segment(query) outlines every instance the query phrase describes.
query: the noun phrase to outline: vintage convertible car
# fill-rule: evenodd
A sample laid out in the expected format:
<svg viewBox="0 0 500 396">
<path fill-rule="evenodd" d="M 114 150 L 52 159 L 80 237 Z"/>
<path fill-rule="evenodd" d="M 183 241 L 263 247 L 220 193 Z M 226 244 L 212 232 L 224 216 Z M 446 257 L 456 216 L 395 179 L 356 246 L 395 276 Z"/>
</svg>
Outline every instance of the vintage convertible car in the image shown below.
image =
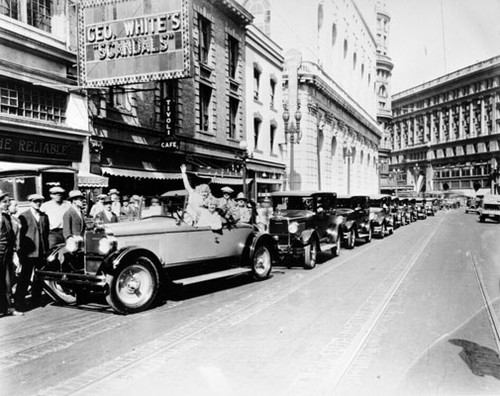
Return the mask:
<svg viewBox="0 0 500 396">
<path fill-rule="evenodd" d="M 181 190 L 164 194 L 160 212 L 152 216 L 135 221 L 123 222 L 94 227 L 81 238 L 69 238 L 66 244 L 58 247 L 51 252 L 44 268 L 36 272 L 46 283 L 49 294 L 59 302 L 76 303 L 78 298 L 82 299 L 91 292 L 103 292 L 110 306 L 119 313 L 132 313 L 144 310 L 151 306 L 159 295 L 160 289 L 170 287 L 173 283 L 183 285 L 249 272 L 258 281 L 269 276 L 277 252 L 275 241 L 267 234 L 259 232 L 255 226 L 248 224 L 225 224 L 222 229 L 213 230 L 209 227 L 197 227 L 191 224 L 186 213 L 187 192 Z"/>
<path fill-rule="evenodd" d="M 370 216 L 373 236 L 378 236 L 379 238 L 383 238 L 387 235 L 393 234 L 395 225 L 395 216 L 392 212 L 391 196 L 383 194 L 372 194 L 369 201 L 370 211 Z"/>
</svg>

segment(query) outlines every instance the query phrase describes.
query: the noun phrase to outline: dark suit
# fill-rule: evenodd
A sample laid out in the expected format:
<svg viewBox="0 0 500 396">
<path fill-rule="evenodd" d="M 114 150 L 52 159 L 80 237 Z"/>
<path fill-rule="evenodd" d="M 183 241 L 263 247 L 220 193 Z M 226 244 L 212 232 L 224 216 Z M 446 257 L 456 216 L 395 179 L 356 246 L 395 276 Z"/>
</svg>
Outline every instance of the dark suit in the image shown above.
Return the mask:
<svg viewBox="0 0 500 396">
<path fill-rule="evenodd" d="M 16 241 L 10 217 L 8 214 L 0 212 L 0 314 L 7 314 L 10 303 L 11 284 L 13 271 L 13 263 L 12 259 Z"/>
<path fill-rule="evenodd" d="M 109 219 L 104 212 L 105 211 L 102 211 L 96 215 L 95 219 L 103 224 L 116 223 L 119 221 L 118 216 L 113 212 L 111 212 L 111 215 Z"/>
<path fill-rule="evenodd" d="M 78 236 L 76 235 L 83 236 L 85 229 L 85 222 L 83 216 L 83 214 L 79 214 L 75 208 L 72 206 L 63 214 L 63 235 L 65 239 L 71 236 Z"/>
<path fill-rule="evenodd" d="M 34 269 L 38 269 L 42 267 L 49 248 L 49 220 L 47 215 L 40 211 L 38 222 L 30 208 L 19 215 L 19 220 L 21 224 L 19 248 L 18 254 L 21 264 L 21 271 L 16 289 L 15 298 L 15 302 L 16 310 L 22 311 L 25 307 L 25 297 Z M 35 276 L 32 286 L 31 299 L 32 306 L 36 306 L 40 304 L 41 300 L 42 286 L 41 281 Z"/>
</svg>

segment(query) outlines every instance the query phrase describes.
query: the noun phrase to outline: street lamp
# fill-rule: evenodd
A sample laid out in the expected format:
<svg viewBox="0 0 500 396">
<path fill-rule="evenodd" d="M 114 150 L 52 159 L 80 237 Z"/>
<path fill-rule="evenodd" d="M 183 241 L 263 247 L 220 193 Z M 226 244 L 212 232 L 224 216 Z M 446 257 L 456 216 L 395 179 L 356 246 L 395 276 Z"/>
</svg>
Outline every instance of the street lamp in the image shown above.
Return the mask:
<svg viewBox="0 0 500 396">
<path fill-rule="evenodd" d="M 246 184 L 247 172 L 247 160 L 252 157 L 248 150 L 248 144 L 245 140 L 241 140 L 243 141 L 240 141 L 239 146 L 242 151 L 243 152 L 238 152 L 236 153 L 236 157 L 240 159 L 242 162 L 242 177 L 243 189 L 243 193 L 248 199 L 247 182 Z"/>
<path fill-rule="evenodd" d="M 391 172 L 394 180 L 395 192 L 396 197 L 398 197 L 398 193 L 399 177 L 402 171 L 398 168 L 396 169 L 392 169 L 392 171 Z"/>
<path fill-rule="evenodd" d="M 290 122 L 290 113 L 285 105 L 282 117 L 284 122 L 284 128 L 285 138 L 287 143 L 290 142 L 290 160 L 289 183 L 289 190 L 291 190 L 293 186 L 294 160 L 294 145 L 296 141 L 298 145 L 301 138 L 300 122 L 302 117 L 302 113 L 300 111 L 300 106 L 301 105 L 297 104 L 297 109 L 294 114 L 295 122 Z M 288 140 L 286 137 L 289 136 Z"/>
</svg>

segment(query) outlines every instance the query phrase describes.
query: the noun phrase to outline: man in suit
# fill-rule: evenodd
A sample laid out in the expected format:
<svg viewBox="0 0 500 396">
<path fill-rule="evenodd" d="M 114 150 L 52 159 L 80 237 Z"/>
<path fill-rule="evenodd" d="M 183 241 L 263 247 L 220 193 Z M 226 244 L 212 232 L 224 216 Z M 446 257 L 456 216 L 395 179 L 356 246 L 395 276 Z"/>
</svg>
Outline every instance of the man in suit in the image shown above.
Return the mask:
<svg viewBox="0 0 500 396">
<path fill-rule="evenodd" d="M 17 311 L 22 312 L 26 309 L 25 299 L 27 290 L 34 270 L 42 267 L 47 252 L 49 248 L 49 219 L 47 215 L 41 211 L 41 206 L 44 200 L 43 196 L 39 194 L 33 194 L 28 197 L 31 204 L 30 208 L 19 215 L 19 220 L 21 225 L 19 239 L 19 249 L 18 253 L 21 264 L 21 271 L 16 289 L 15 298 L 15 307 Z M 41 304 L 42 284 L 40 279 L 36 276 L 33 279 L 31 295 L 31 307 L 36 307 Z"/>
<path fill-rule="evenodd" d="M 71 205 L 68 210 L 64 213 L 63 220 L 63 236 L 65 240 L 72 236 L 83 236 L 85 229 L 85 224 L 84 217 L 82 212 L 84 196 L 79 190 L 73 190 L 69 192 L 68 200 L 70 201 Z"/>
<path fill-rule="evenodd" d="M 103 202 L 103 210 L 95 216 L 96 223 L 104 224 L 115 223 L 119 221 L 118 217 L 117 216 L 112 210 L 112 201 L 110 197 L 106 197 Z"/>
</svg>

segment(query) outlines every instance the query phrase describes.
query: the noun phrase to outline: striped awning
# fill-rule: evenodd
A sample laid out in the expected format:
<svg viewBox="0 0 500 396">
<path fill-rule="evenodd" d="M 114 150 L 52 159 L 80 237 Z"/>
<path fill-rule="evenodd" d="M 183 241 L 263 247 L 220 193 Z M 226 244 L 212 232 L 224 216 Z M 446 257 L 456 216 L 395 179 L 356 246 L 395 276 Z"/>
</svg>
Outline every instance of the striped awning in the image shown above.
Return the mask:
<svg viewBox="0 0 500 396">
<path fill-rule="evenodd" d="M 99 175 L 86 172 L 80 171 L 77 176 L 78 176 L 78 186 L 86 188 L 93 188 L 108 187 L 108 178 L 104 176 Z"/>
<path fill-rule="evenodd" d="M 172 173 L 156 171 L 142 170 L 130 169 L 116 168 L 106 167 L 102 167 L 102 172 L 107 175 L 114 176 L 142 179 L 170 180 L 178 180 L 182 179 L 182 173 Z"/>
<path fill-rule="evenodd" d="M 240 178 L 220 177 L 213 177 L 211 181 L 212 184 L 231 185 L 235 185 L 233 186 L 239 185 L 243 185 L 243 180 Z M 253 179 L 251 178 L 247 178 L 246 180 L 246 184 L 252 183 Z"/>
</svg>

